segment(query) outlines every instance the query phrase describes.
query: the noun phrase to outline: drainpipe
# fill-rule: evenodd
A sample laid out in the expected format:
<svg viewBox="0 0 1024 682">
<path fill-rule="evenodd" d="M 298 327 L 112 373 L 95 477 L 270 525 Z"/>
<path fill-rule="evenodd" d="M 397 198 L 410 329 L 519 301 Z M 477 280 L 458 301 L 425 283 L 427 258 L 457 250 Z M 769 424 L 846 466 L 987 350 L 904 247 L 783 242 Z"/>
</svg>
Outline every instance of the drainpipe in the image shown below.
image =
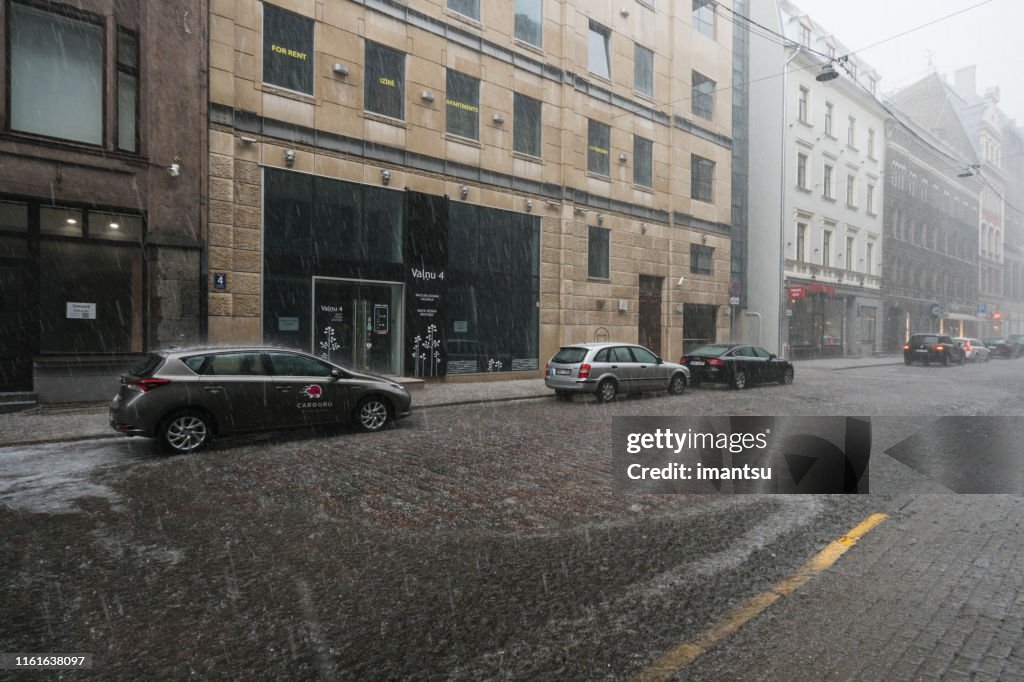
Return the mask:
<svg viewBox="0 0 1024 682">
<path fill-rule="evenodd" d="M 785 285 L 785 254 L 786 210 L 786 161 L 788 149 L 788 140 L 787 129 L 789 93 L 788 88 L 788 81 L 789 65 L 802 51 L 802 47 L 797 45 L 792 55 L 784 61 L 783 80 L 783 99 L 781 142 L 780 204 L 779 259 L 779 275 L 777 293 L 779 297 L 778 314 L 777 353 L 780 358 L 785 357 L 784 348 L 785 299 L 782 293 Z M 760 319 L 759 321 L 758 337 L 760 334 Z"/>
</svg>

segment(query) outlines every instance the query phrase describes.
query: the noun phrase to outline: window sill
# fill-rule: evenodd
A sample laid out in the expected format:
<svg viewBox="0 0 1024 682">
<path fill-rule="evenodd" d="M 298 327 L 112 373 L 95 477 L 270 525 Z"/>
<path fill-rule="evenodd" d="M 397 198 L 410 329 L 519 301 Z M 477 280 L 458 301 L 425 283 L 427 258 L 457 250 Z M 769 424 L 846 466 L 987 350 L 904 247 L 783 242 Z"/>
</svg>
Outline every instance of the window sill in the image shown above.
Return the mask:
<svg viewBox="0 0 1024 682">
<path fill-rule="evenodd" d="M 477 140 L 450 133 L 445 133 L 445 137 L 446 141 L 456 142 L 479 149 L 482 149 L 482 144 Z"/>
<path fill-rule="evenodd" d="M 810 122 L 806 120 L 801 119 L 797 119 L 797 123 L 798 123 L 803 126 L 810 129 L 813 129 L 814 125 Z"/>
<path fill-rule="evenodd" d="M 471 27 L 475 28 L 478 30 L 483 30 L 484 26 L 481 21 L 447 8 L 447 7 L 443 10 L 445 15 Z"/>
<path fill-rule="evenodd" d="M 588 170 L 586 174 L 588 177 L 610 183 L 612 179 L 610 175 L 602 174 L 592 171 Z"/>
<path fill-rule="evenodd" d="M 614 82 L 608 77 L 597 74 L 598 73 L 588 71 L 588 75 L 592 77 L 596 80 L 600 82 L 609 86 L 614 86 Z"/>
<path fill-rule="evenodd" d="M 640 99 L 653 106 L 657 104 L 657 102 L 654 98 L 653 94 L 648 94 L 634 89 L 633 93 L 636 98 Z"/>
<path fill-rule="evenodd" d="M 149 165 L 148 157 L 136 153 L 106 148 L 102 146 L 79 142 L 60 138 L 15 131 L 0 132 L 0 140 L 5 140 L 20 144 L 36 144 L 47 147 L 56 148 L 71 152 L 78 152 L 93 155 L 101 155 L 105 159 L 123 161 L 131 164 L 144 166 Z"/>
<path fill-rule="evenodd" d="M 316 97 L 307 93 L 292 90 L 264 82 L 257 85 L 258 89 L 263 92 L 280 96 L 310 104 L 316 104 Z"/>
<path fill-rule="evenodd" d="M 847 202 L 846 207 L 849 210 L 857 211 L 858 210 L 858 206 L 848 203 Z"/>
<path fill-rule="evenodd" d="M 517 37 L 513 37 L 513 43 L 516 47 L 530 51 L 542 56 L 546 56 L 546 54 L 541 46 L 535 45 Z"/>
<path fill-rule="evenodd" d="M 600 277 L 592 276 L 588 274 L 587 281 L 601 283 L 609 283 L 611 282 L 610 278 L 604 278 Z"/>
<path fill-rule="evenodd" d="M 826 201 L 828 201 L 832 203 L 836 203 L 837 200 L 833 197 L 826 195 L 822 195 L 822 199 Z"/>
<path fill-rule="evenodd" d="M 654 194 L 655 192 L 653 186 L 649 186 L 641 185 L 633 182 L 632 187 L 634 190 L 643 192 L 649 194 Z"/>
<path fill-rule="evenodd" d="M 704 203 L 711 205 L 713 205 L 713 199 L 709 198 L 704 198 L 695 196 L 690 198 L 693 201 Z"/>
<path fill-rule="evenodd" d="M 812 189 L 811 188 L 798 185 L 796 185 L 795 188 L 797 191 L 802 192 L 806 194 L 810 194 L 812 193 Z"/>
<path fill-rule="evenodd" d="M 854 152 L 855 152 L 859 153 L 859 149 L 853 145 L 847 143 L 846 148 Z"/>
<path fill-rule="evenodd" d="M 866 211 L 866 214 L 870 217 L 874 218 L 878 216 L 877 215 L 875 212 L 871 211 Z"/>
<path fill-rule="evenodd" d="M 522 152 L 513 151 L 512 154 L 513 158 L 519 159 L 540 165 L 544 165 L 544 161 L 541 157 L 532 155 Z"/>
<path fill-rule="evenodd" d="M 364 119 L 370 120 L 390 125 L 404 129 L 408 129 L 409 125 L 404 120 L 390 117 L 382 114 L 363 110 L 362 115 Z"/>
</svg>

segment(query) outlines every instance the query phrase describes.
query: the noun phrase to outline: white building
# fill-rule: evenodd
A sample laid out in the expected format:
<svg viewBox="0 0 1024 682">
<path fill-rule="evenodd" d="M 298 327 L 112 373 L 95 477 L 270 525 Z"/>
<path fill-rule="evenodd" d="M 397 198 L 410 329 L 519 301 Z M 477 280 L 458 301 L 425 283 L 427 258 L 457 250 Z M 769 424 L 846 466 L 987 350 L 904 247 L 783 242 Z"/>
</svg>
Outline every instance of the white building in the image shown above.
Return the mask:
<svg viewBox="0 0 1024 682">
<path fill-rule="evenodd" d="M 751 20 L 785 36 L 785 40 L 755 29 L 750 38 L 750 161 L 748 306 L 742 327 L 743 334 L 772 351 L 794 358 L 867 353 L 881 349 L 881 290 L 883 180 L 886 112 L 876 98 L 879 75 L 823 28 L 786 0 L 751 0 Z M 839 75 L 831 80 L 818 79 L 829 66 Z"/>
</svg>

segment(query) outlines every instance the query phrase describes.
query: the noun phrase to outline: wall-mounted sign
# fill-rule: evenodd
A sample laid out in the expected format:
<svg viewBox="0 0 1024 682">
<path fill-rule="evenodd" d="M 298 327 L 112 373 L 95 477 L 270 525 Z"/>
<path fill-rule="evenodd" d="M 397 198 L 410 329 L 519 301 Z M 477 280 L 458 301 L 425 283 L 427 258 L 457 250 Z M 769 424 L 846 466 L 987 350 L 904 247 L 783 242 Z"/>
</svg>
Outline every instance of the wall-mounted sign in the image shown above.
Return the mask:
<svg viewBox="0 0 1024 682">
<path fill-rule="evenodd" d="M 734 297 L 730 297 L 730 305 L 739 305 L 740 303 L 740 298 L 737 296 L 732 296 Z"/>
<path fill-rule="evenodd" d="M 805 297 L 806 291 L 804 287 L 800 286 L 793 286 L 787 288 L 787 292 L 788 296 L 791 300 L 799 300 Z"/>
<path fill-rule="evenodd" d="M 375 304 L 373 310 L 373 330 L 379 334 L 386 334 L 389 330 L 389 306 L 381 304 Z"/>
<path fill-rule="evenodd" d="M 74 302 L 66 302 L 66 319 L 96 319 L 96 303 Z"/>
<path fill-rule="evenodd" d="M 227 273 L 214 273 L 214 288 L 221 290 L 226 289 Z"/>
<path fill-rule="evenodd" d="M 456 320 L 453 324 L 453 331 L 456 333 L 464 333 L 468 332 L 468 321 L 464 320 Z"/>
<path fill-rule="evenodd" d="M 282 316 L 278 318 L 279 326 L 279 331 L 299 331 L 299 317 L 286 317 Z"/>
</svg>

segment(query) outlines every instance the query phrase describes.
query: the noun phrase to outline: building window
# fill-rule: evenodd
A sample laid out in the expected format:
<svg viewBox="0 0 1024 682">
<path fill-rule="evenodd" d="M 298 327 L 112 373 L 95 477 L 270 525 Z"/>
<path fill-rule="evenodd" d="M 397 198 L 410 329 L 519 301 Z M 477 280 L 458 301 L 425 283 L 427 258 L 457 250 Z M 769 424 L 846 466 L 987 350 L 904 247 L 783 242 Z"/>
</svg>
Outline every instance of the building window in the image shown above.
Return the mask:
<svg viewBox="0 0 1024 682">
<path fill-rule="evenodd" d="M 264 3 L 263 24 L 263 81 L 268 84 L 309 95 L 313 95 L 314 69 L 313 38 L 314 20 Z"/>
<path fill-rule="evenodd" d="M 797 224 L 796 253 L 796 260 L 799 262 L 805 262 L 806 256 L 806 240 L 807 224 L 801 222 Z"/>
<path fill-rule="evenodd" d="M 836 47 L 830 44 L 826 44 L 826 53 L 830 60 L 835 60 L 836 56 Z"/>
<path fill-rule="evenodd" d="M 716 83 L 712 80 L 693 70 L 692 75 L 692 84 L 691 101 L 692 113 L 697 116 L 710 120 L 713 118 L 713 114 L 714 94 Z"/>
<path fill-rule="evenodd" d="M 9 7 L 9 64 L 10 126 L 12 130 L 96 145 L 103 144 L 103 110 L 104 80 L 103 71 L 104 33 L 99 17 L 93 22 L 61 16 L 19 3 L 10 3 Z"/>
<path fill-rule="evenodd" d="M 453 11 L 475 20 L 479 21 L 480 17 L 480 0 L 447 0 L 447 8 Z"/>
<path fill-rule="evenodd" d="M 654 84 L 654 70 L 653 65 L 654 53 L 643 45 L 635 44 L 635 65 L 634 84 L 635 90 L 648 96 L 653 96 Z"/>
<path fill-rule="evenodd" d="M 606 176 L 610 174 L 609 152 L 610 146 L 610 126 L 591 119 L 588 122 L 588 144 L 587 165 L 588 171 Z"/>
<path fill-rule="evenodd" d="M 633 180 L 634 184 L 646 187 L 653 187 L 653 142 L 638 136 L 634 136 L 633 163 Z"/>
<path fill-rule="evenodd" d="M 588 226 L 588 277 L 603 279 L 609 279 L 610 245 L 610 230 L 592 226 Z"/>
<path fill-rule="evenodd" d="M 823 233 L 822 260 L 822 265 L 826 267 L 831 267 L 831 244 L 832 232 L 826 229 Z"/>
<path fill-rule="evenodd" d="M 847 61 L 847 69 L 849 73 L 851 78 L 855 81 L 857 80 L 857 65 L 852 61 Z"/>
<path fill-rule="evenodd" d="M 809 89 L 803 86 L 799 86 L 798 113 L 798 120 L 804 123 L 808 123 L 809 111 Z"/>
<path fill-rule="evenodd" d="M 830 199 L 834 198 L 833 187 L 833 166 L 826 163 L 823 170 L 823 197 Z"/>
<path fill-rule="evenodd" d="M 398 119 L 404 119 L 404 96 L 405 54 L 367 40 L 365 48 L 365 100 L 364 107 L 367 111 Z"/>
<path fill-rule="evenodd" d="M 874 192 L 875 188 L 873 184 L 868 184 L 866 188 L 866 209 L 867 213 L 874 215 L 875 214 L 874 205 Z"/>
<path fill-rule="evenodd" d="M 715 35 L 715 17 L 714 4 L 713 0 L 692 0 L 692 12 L 694 29 L 699 33 L 708 37 L 714 39 Z"/>
<path fill-rule="evenodd" d="M 133 153 L 138 151 L 137 113 L 138 109 L 138 48 L 136 36 L 123 29 L 119 29 L 117 44 L 117 113 L 118 149 Z"/>
<path fill-rule="evenodd" d="M 713 247 L 709 247 L 701 244 L 691 244 L 690 263 L 690 269 L 691 273 L 709 275 L 713 274 L 713 255 L 714 251 Z"/>
<path fill-rule="evenodd" d="M 856 148 L 856 121 L 855 117 L 851 116 L 848 119 L 848 136 L 847 145 L 852 148 Z"/>
<path fill-rule="evenodd" d="M 834 104 L 826 101 L 825 106 L 824 131 L 826 135 L 832 137 L 833 135 L 833 124 Z"/>
<path fill-rule="evenodd" d="M 449 69 L 447 73 L 446 84 L 446 132 L 455 135 L 475 140 L 479 140 L 479 94 L 480 80 Z"/>
<path fill-rule="evenodd" d="M 536 157 L 541 157 L 542 105 L 541 101 L 515 92 L 514 96 L 513 147 L 514 151 Z"/>
<path fill-rule="evenodd" d="M 515 38 L 538 47 L 542 47 L 542 0 L 516 0 L 514 21 L 515 25 Z"/>
<path fill-rule="evenodd" d="M 611 30 L 595 22 L 589 21 L 589 30 L 588 67 L 590 72 L 610 80 L 610 44 Z"/>
<path fill-rule="evenodd" d="M 864 272 L 869 275 L 873 274 L 873 254 L 874 246 L 873 242 L 866 242 L 866 248 L 865 265 Z"/>
<path fill-rule="evenodd" d="M 806 47 L 810 47 L 811 37 L 811 29 L 807 26 L 802 24 L 800 25 L 799 34 L 800 44 Z"/>
<path fill-rule="evenodd" d="M 855 243 L 855 237 L 851 236 L 847 236 L 846 242 L 845 265 L 845 269 L 849 271 L 853 270 Z"/>
<path fill-rule="evenodd" d="M 713 182 L 715 167 L 715 162 L 695 155 L 691 155 L 691 198 L 698 201 L 709 202 L 713 202 Z"/>
<path fill-rule="evenodd" d="M 868 129 L 867 144 L 867 153 L 869 158 L 874 159 L 875 157 L 875 130 L 871 128 Z"/>
<path fill-rule="evenodd" d="M 807 168 L 808 156 L 803 153 L 798 153 L 797 164 L 797 186 L 803 189 L 807 189 Z"/>
<path fill-rule="evenodd" d="M 846 198 L 846 203 L 848 207 L 856 207 L 856 177 L 849 173 L 847 177 Z"/>
</svg>

